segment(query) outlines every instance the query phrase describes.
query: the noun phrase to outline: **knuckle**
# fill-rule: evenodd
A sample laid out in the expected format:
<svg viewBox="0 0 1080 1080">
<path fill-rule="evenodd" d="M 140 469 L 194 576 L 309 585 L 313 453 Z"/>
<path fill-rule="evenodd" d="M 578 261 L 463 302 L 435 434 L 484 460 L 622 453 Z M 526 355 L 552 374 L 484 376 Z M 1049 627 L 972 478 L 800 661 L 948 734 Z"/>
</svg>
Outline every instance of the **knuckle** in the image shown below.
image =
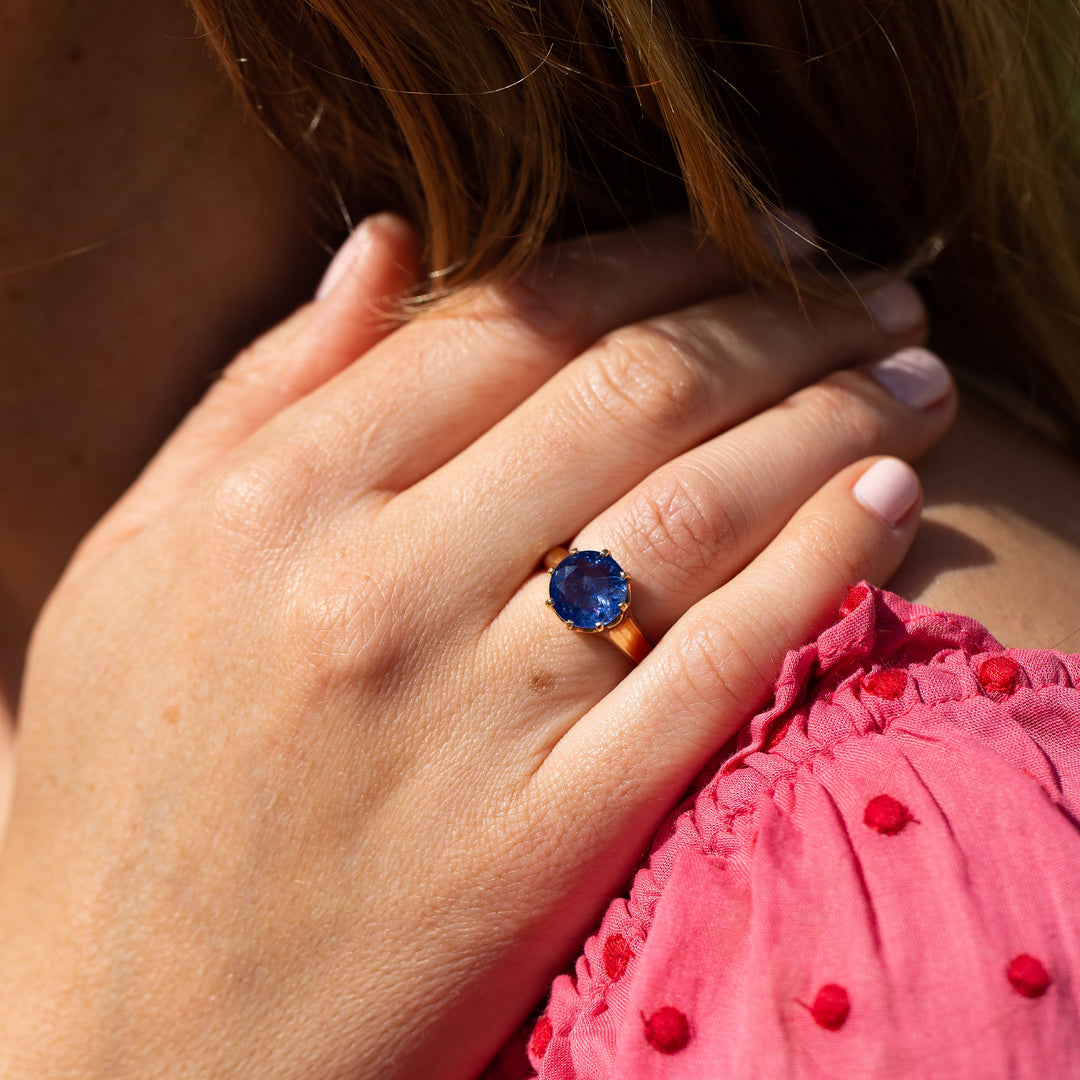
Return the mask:
<svg viewBox="0 0 1080 1080">
<path fill-rule="evenodd" d="M 262 461 L 232 469 L 221 473 L 208 482 L 203 492 L 202 502 L 203 512 L 200 516 L 209 524 L 213 533 L 249 539 L 254 535 L 262 535 L 272 517 L 277 498 L 277 477 L 273 470 L 267 469 Z"/>
<path fill-rule="evenodd" d="M 366 512 L 330 530 L 318 549 L 319 557 L 289 600 L 290 622 L 294 628 L 309 685 L 316 694 L 346 687 L 369 696 L 394 692 L 403 681 L 415 691 L 423 681 L 419 673 L 435 658 L 441 661 L 448 655 L 447 622 L 432 614 L 431 562 L 429 552 L 400 547 L 397 520 L 381 523 Z M 364 557 L 357 560 L 358 542 Z"/>
<path fill-rule="evenodd" d="M 760 658 L 770 654 L 767 644 L 767 631 L 752 614 L 731 605 L 727 618 L 722 620 L 713 615 L 695 619 L 691 625 L 680 628 L 675 658 L 682 676 L 680 681 L 690 701 L 702 702 L 715 706 L 718 712 L 745 720 L 756 712 L 771 686 L 774 672 L 762 664 Z"/>
<path fill-rule="evenodd" d="M 266 393 L 281 392 L 281 381 L 273 379 L 267 365 L 260 362 L 257 346 L 251 346 L 231 365 L 222 372 L 210 388 L 197 409 L 204 414 L 215 415 L 228 423 L 239 419 L 258 422 L 262 414 Z"/>
<path fill-rule="evenodd" d="M 644 425 L 645 430 L 663 438 L 681 429 L 701 415 L 709 396 L 701 370 L 664 331 L 644 326 L 638 326 L 606 336 L 593 350 L 587 376 L 587 390 L 593 404 L 615 419 Z"/>
<path fill-rule="evenodd" d="M 249 380 L 257 378 L 268 350 L 267 344 L 263 338 L 258 338 L 243 348 L 221 373 L 217 385 L 226 385 L 237 383 L 243 385 Z"/>
<path fill-rule="evenodd" d="M 637 543 L 645 556 L 688 581 L 736 556 L 741 549 L 746 526 L 736 500 L 724 497 L 713 480 L 704 477 L 691 466 L 674 466 L 652 476 L 645 484 L 634 506 L 631 525 Z"/>
<path fill-rule="evenodd" d="M 867 450 L 885 443 L 889 435 L 895 433 L 899 420 L 870 397 L 865 375 L 846 370 L 832 373 L 804 392 L 806 396 L 804 401 L 814 419 L 815 427 L 820 437 L 835 441 L 839 439 L 856 449 Z"/>
<path fill-rule="evenodd" d="M 838 541 L 837 532 L 837 524 L 827 509 L 823 507 L 805 508 L 800 515 L 798 532 L 802 548 L 816 556 L 831 557 L 835 555 Z"/>
<path fill-rule="evenodd" d="M 423 311 L 417 317 L 417 324 L 434 322 L 438 324 L 438 337 L 436 343 L 427 345 L 427 349 L 443 350 L 450 355 L 455 355 L 485 334 L 496 337 L 501 341 L 509 341 L 512 333 L 511 318 L 505 308 L 494 298 L 488 299 L 486 293 L 495 291 L 493 287 L 486 289 L 476 286 L 461 291 Z"/>
<path fill-rule="evenodd" d="M 261 453 L 220 472 L 205 481 L 199 500 L 195 519 L 204 535 L 211 544 L 238 547 L 249 557 L 253 552 L 265 554 L 288 546 L 294 541 L 304 519 L 301 503 L 309 486 L 285 454 L 279 453 Z"/>
<path fill-rule="evenodd" d="M 803 580 L 820 576 L 822 570 L 839 582 L 858 580 L 865 576 L 868 568 L 869 542 L 881 543 L 876 533 L 872 541 L 868 533 L 844 523 L 825 507 L 802 510 L 797 523 L 797 542 L 785 560 L 788 564 L 786 576 L 793 580 Z"/>
<path fill-rule="evenodd" d="M 469 318 L 476 319 L 489 328 L 503 326 L 507 335 L 519 338 L 522 332 L 548 343 L 577 345 L 587 340 L 590 311 L 584 290 L 561 288 L 559 278 L 544 273 L 542 267 L 504 283 L 478 286 L 472 290 L 467 309 Z"/>
<path fill-rule="evenodd" d="M 272 342 L 265 339 L 258 339 L 243 349 L 232 362 L 220 374 L 211 391 L 231 398 L 269 388 L 278 389 L 287 381 L 283 376 L 282 365 L 283 355 L 295 355 L 295 350 L 287 354 Z"/>
<path fill-rule="evenodd" d="M 399 576 L 391 569 L 371 564 L 344 583 L 339 582 L 308 592 L 297 602 L 293 617 L 302 647 L 301 661 L 317 696 L 330 698 L 341 682 L 375 684 L 384 689 L 401 670 L 404 650 L 402 636 L 395 629 L 399 621 L 395 617 L 401 592 Z"/>
</svg>

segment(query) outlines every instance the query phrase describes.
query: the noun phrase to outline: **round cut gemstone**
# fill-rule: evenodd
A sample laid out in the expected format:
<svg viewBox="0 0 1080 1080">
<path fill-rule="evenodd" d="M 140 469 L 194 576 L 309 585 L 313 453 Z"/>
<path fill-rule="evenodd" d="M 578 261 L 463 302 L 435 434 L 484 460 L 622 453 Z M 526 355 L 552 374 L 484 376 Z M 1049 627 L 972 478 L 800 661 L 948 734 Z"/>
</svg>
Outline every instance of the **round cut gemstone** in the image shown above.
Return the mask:
<svg viewBox="0 0 1080 1080">
<path fill-rule="evenodd" d="M 608 554 L 597 551 L 577 551 L 564 558 L 550 575 L 549 594 L 553 608 L 562 620 L 581 630 L 593 630 L 611 627 L 623 617 L 623 606 L 629 603 L 629 584 L 617 562 Z"/>
</svg>

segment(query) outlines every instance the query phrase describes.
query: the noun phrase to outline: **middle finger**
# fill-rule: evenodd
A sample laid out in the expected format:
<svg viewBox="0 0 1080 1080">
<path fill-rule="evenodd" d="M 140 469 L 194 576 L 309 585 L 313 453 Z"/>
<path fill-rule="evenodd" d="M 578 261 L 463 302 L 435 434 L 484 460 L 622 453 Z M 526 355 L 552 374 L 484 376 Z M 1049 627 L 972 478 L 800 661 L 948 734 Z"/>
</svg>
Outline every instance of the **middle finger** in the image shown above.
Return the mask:
<svg viewBox="0 0 1080 1080">
<path fill-rule="evenodd" d="M 548 549 L 564 542 L 648 475 L 683 452 L 769 406 L 828 371 L 860 361 L 876 359 L 921 340 L 925 332 L 924 311 L 915 290 L 898 281 L 870 298 L 877 320 L 865 311 L 824 304 L 804 305 L 796 295 L 757 296 L 742 292 L 611 333 L 554 377 L 506 419 L 405 496 L 440 499 L 459 509 L 446 515 L 454 523 L 437 541 L 465 550 L 498 593 L 492 573 L 501 574 L 503 589 L 512 593 Z"/>
<path fill-rule="evenodd" d="M 952 380 L 944 364 L 929 351 L 912 347 L 873 365 L 837 372 L 656 471 L 587 527 L 574 542 L 583 549 L 610 547 L 634 581 L 634 617 L 649 639 L 657 642 L 688 609 L 740 572 L 773 538 L 811 496 L 843 468 L 871 454 L 890 454 L 913 460 L 947 429 L 955 403 Z"/>
</svg>

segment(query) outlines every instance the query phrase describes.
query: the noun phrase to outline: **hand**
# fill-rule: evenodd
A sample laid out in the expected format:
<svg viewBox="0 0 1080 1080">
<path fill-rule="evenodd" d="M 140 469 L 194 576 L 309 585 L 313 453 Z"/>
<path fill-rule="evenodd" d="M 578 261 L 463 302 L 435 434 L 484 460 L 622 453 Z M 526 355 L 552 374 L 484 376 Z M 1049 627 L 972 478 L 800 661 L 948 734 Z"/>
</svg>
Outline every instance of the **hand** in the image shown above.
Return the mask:
<svg viewBox="0 0 1080 1080">
<path fill-rule="evenodd" d="M 904 554 L 918 519 L 918 482 L 898 461 L 869 469 L 865 454 L 916 455 L 945 430 L 954 404 L 948 379 L 928 354 L 913 351 L 872 376 L 865 365 L 922 339 L 922 306 L 906 284 L 870 299 L 880 315 L 739 292 L 726 266 L 672 223 L 565 244 L 518 284 L 473 289 L 391 332 L 378 303 L 413 280 L 416 243 L 399 221 L 374 218 L 339 258 L 337 285 L 242 355 L 75 557 L 36 629 L 23 695 L 15 801 L 0 872 L 0 1069 L 6 1077 L 461 1077 L 474 1074 L 534 1003 L 633 866 L 658 821 L 702 765 L 765 698 L 784 651 L 812 635 L 857 578 L 887 578 Z M 573 540 L 611 548 L 634 577 L 634 614 L 657 648 L 636 670 L 605 640 L 569 633 L 544 605 L 546 577 L 535 570 L 548 548 Z M 883 381 L 916 391 L 911 408 L 886 391 Z"/>
</svg>

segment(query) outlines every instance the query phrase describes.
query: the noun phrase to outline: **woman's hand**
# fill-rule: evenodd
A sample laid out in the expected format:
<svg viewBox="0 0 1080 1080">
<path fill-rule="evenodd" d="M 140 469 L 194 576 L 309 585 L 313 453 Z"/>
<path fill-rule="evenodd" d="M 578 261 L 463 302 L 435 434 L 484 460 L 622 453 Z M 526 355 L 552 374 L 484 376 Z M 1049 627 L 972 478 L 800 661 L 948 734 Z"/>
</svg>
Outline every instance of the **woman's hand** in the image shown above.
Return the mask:
<svg viewBox="0 0 1080 1080">
<path fill-rule="evenodd" d="M 916 349 L 874 371 L 869 365 L 922 340 L 923 310 L 909 286 L 898 284 L 868 300 L 878 316 L 738 292 L 727 268 L 672 223 L 565 244 L 517 285 L 475 289 L 391 332 L 377 299 L 405 288 L 416 274 L 414 239 L 399 221 L 378 217 L 338 257 L 334 287 L 244 354 L 78 552 L 36 630 L 24 692 L 15 800 L 0 872 L 0 1069 L 6 1077 L 463 1077 L 475 1073 L 536 1000 L 639 858 L 652 830 L 702 765 L 766 698 L 783 653 L 813 634 L 857 578 L 887 579 L 908 546 L 918 515 L 918 484 L 905 465 L 864 461 L 868 454 L 917 455 L 944 431 L 953 410 L 951 386 L 938 361 Z M 544 552 L 567 541 L 611 549 L 634 578 L 634 616 L 657 648 L 636 670 L 604 639 L 568 632 L 545 606 Z"/>
</svg>

